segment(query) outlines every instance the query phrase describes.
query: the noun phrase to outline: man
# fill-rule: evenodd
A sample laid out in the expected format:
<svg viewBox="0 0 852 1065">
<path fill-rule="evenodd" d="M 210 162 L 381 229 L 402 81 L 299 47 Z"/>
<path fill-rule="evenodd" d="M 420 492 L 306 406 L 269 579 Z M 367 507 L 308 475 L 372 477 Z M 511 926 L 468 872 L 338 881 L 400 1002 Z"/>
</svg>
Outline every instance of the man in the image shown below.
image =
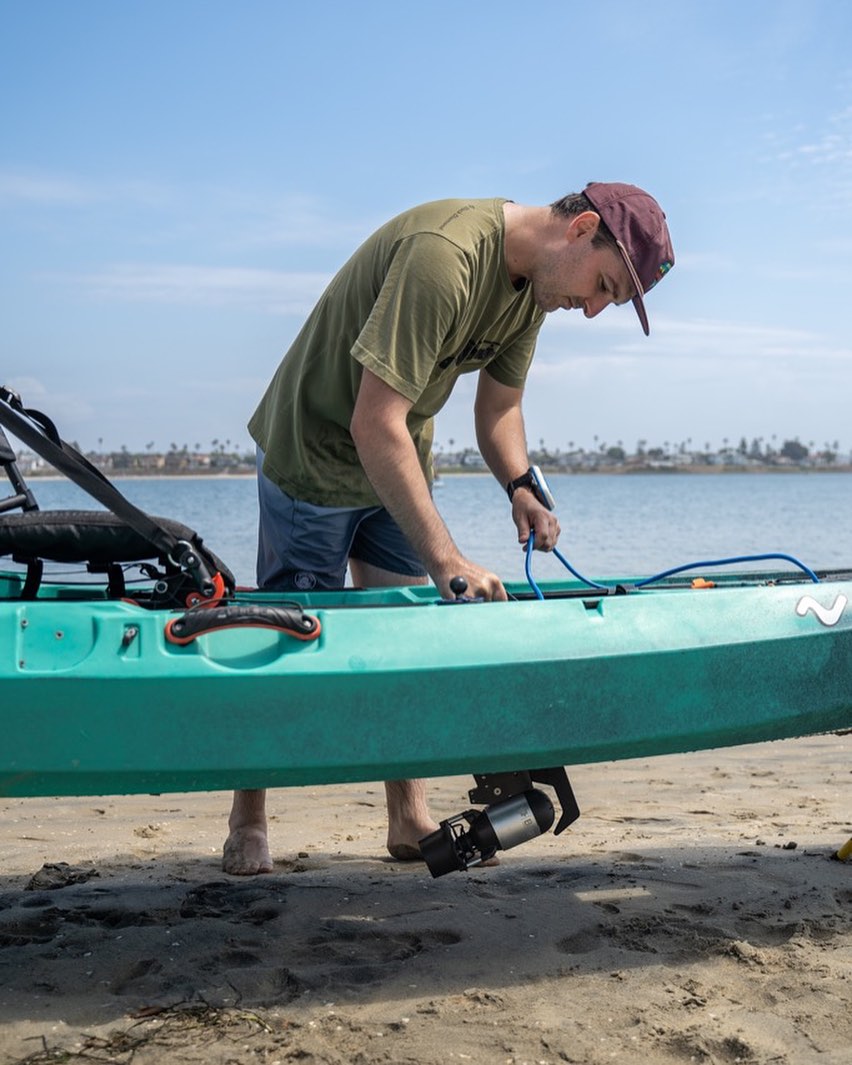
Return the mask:
<svg viewBox="0 0 852 1065">
<path fill-rule="evenodd" d="M 674 256 L 664 214 L 650 195 L 631 185 L 596 183 L 547 207 L 523 206 L 503 199 L 438 201 L 402 213 L 371 236 L 333 279 L 282 362 L 248 427 L 257 444 L 260 511 L 258 585 L 277 590 L 343 587 L 347 564 L 356 587 L 434 583 L 442 595 L 451 598 L 450 579 L 464 576 L 470 595 L 502 601 L 507 596 L 499 577 L 460 554 L 432 501 L 432 421 L 461 373 L 479 371 L 475 408 L 476 439 L 489 468 L 509 492 L 519 543 L 526 544 L 533 528 L 536 550 L 552 551 L 560 534 L 559 524 L 530 479 L 521 403 L 524 384 L 545 313 L 576 308 L 592 319 L 609 305 L 632 301 L 646 335 L 650 332 L 642 296 L 673 266 Z M 223 861 L 226 872 L 246 875 L 272 871 L 266 828 L 265 790 L 235 791 Z M 386 782 L 389 852 L 399 859 L 419 858 L 418 841 L 438 827 L 429 813 L 423 780 Z"/>
</svg>

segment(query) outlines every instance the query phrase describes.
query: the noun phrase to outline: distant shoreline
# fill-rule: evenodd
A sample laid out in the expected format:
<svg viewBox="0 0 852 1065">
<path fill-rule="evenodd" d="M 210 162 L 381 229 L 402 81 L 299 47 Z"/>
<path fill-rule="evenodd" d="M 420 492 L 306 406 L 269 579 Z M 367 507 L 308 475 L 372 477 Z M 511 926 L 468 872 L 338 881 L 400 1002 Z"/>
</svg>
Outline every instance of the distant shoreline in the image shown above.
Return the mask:
<svg viewBox="0 0 852 1065">
<path fill-rule="evenodd" d="M 542 470 L 548 475 L 584 476 L 594 474 L 613 476 L 646 474 L 664 476 L 687 476 L 772 474 L 785 475 L 796 473 L 817 474 L 852 473 L 852 464 L 810 466 L 780 465 L 696 465 L 662 467 L 621 465 L 580 468 L 570 468 L 542 465 Z M 255 478 L 255 470 L 244 468 L 232 471 L 194 469 L 194 470 L 164 472 L 123 470 L 117 471 L 101 471 L 112 480 L 154 480 L 219 479 L 226 480 Z M 436 470 L 436 480 L 456 476 L 493 476 L 488 469 L 449 467 Z M 65 476 L 52 469 L 48 471 L 32 470 L 25 475 L 28 480 L 67 480 Z"/>
</svg>

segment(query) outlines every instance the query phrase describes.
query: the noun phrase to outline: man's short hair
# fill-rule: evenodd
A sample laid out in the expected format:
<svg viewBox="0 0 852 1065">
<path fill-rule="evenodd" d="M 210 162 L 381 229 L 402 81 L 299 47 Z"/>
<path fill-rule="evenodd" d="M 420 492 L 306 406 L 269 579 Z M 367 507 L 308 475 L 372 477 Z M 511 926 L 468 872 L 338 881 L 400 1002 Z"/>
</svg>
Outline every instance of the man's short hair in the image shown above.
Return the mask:
<svg viewBox="0 0 852 1065">
<path fill-rule="evenodd" d="M 550 207 L 552 212 L 561 217 L 570 218 L 588 211 L 599 213 L 588 198 L 582 193 L 572 193 L 552 203 Z M 598 229 L 592 241 L 592 246 L 597 248 L 608 247 L 618 251 L 616 238 L 606 224 L 601 219 Z"/>
</svg>

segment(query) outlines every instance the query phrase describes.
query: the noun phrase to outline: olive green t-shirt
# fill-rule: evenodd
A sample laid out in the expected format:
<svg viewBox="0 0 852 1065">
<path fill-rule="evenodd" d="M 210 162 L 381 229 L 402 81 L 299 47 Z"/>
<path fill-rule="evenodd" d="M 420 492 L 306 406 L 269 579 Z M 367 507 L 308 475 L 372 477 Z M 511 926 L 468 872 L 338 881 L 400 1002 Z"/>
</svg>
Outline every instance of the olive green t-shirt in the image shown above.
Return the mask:
<svg viewBox="0 0 852 1065">
<path fill-rule="evenodd" d="M 334 277 L 285 356 L 249 424 L 249 432 L 265 453 L 264 473 L 292 496 L 322 506 L 368 507 L 379 502 L 359 462 L 349 428 L 364 366 L 413 403 L 407 421 L 426 478 L 432 481 L 431 452 L 434 415 L 442 408 L 460 374 L 485 369 L 502 385 L 523 387 L 544 315 L 534 304 L 530 284 L 514 289 L 505 264 L 503 198 L 483 200 L 443 200 L 411 209 L 387 223 L 367 240 Z"/>
</svg>

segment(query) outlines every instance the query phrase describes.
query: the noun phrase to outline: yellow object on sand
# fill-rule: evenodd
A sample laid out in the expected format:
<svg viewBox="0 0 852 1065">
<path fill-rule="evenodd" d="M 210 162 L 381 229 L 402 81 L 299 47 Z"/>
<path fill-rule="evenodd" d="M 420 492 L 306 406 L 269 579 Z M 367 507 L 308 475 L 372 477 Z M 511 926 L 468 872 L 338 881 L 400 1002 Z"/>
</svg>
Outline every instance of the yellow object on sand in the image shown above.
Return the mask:
<svg viewBox="0 0 852 1065">
<path fill-rule="evenodd" d="M 852 838 L 849 839 L 833 856 L 836 860 L 845 861 L 852 857 Z"/>
</svg>

